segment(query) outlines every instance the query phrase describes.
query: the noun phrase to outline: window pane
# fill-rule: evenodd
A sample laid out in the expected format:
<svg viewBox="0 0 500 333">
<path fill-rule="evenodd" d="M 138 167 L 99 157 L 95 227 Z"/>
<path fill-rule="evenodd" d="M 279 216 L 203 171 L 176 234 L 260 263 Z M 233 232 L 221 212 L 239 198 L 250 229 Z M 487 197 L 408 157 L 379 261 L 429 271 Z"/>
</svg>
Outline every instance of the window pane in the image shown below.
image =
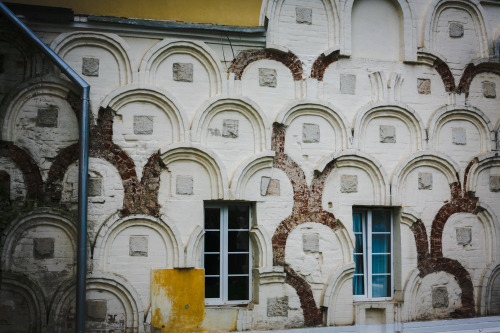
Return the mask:
<svg viewBox="0 0 500 333">
<path fill-rule="evenodd" d="M 204 261 L 205 271 L 205 275 L 219 275 L 220 273 L 220 255 L 218 254 L 205 254 Z"/>
<path fill-rule="evenodd" d="M 356 295 L 364 295 L 364 277 L 359 275 L 355 275 L 353 279 L 353 294 Z"/>
<path fill-rule="evenodd" d="M 353 231 L 356 232 L 362 232 L 362 214 L 360 213 L 353 213 Z"/>
<path fill-rule="evenodd" d="M 228 208 L 228 229 L 249 229 L 249 205 L 230 205 Z"/>
<path fill-rule="evenodd" d="M 247 231 L 231 231 L 229 232 L 228 233 L 228 251 L 231 252 L 239 252 L 248 251 L 249 249 L 249 232 Z"/>
<path fill-rule="evenodd" d="M 372 215 L 372 232 L 390 232 L 391 230 L 391 211 L 389 210 L 373 210 Z"/>
<path fill-rule="evenodd" d="M 220 209 L 218 208 L 205 208 L 205 229 L 220 229 Z"/>
<path fill-rule="evenodd" d="M 391 288 L 390 283 L 391 279 L 390 275 L 384 275 L 382 276 L 373 276 L 372 281 L 372 297 L 390 297 L 391 294 L 390 289 Z"/>
<path fill-rule="evenodd" d="M 247 254 L 229 254 L 228 257 L 228 273 L 231 274 L 249 274 L 249 264 L 248 266 L 249 255 Z"/>
<path fill-rule="evenodd" d="M 205 241 L 204 239 L 205 245 L 205 252 L 219 252 L 220 246 L 220 232 L 218 231 L 206 231 L 205 234 Z"/>
<path fill-rule="evenodd" d="M 228 300 L 249 300 L 249 276 L 239 276 L 237 277 L 228 277 Z"/>
<path fill-rule="evenodd" d="M 206 277 L 205 280 L 205 298 L 220 298 L 220 279 L 217 277 Z"/>
<path fill-rule="evenodd" d="M 378 255 L 374 254 L 373 256 L 372 254 L 372 273 L 391 273 L 391 269 L 390 265 L 391 259 L 390 255 Z"/>
<path fill-rule="evenodd" d="M 356 242 L 355 245 L 355 253 L 363 253 L 363 235 L 361 234 L 356 234 L 355 237 Z"/>
<path fill-rule="evenodd" d="M 363 256 L 362 254 L 360 255 L 354 255 L 355 267 L 355 274 L 363 274 L 364 270 L 364 265 Z"/>
<path fill-rule="evenodd" d="M 391 251 L 391 235 L 389 234 L 373 234 L 372 237 L 372 252 L 375 253 L 390 253 Z"/>
</svg>

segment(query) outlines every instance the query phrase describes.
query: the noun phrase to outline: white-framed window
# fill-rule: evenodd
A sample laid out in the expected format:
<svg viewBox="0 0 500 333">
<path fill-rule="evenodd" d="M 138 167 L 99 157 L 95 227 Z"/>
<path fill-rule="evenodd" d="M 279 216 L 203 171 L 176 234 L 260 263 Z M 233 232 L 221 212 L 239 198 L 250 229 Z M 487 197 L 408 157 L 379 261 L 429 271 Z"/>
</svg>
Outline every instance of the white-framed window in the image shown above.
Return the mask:
<svg viewBox="0 0 500 333">
<path fill-rule="evenodd" d="M 386 208 L 358 208 L 353 210 L 353 230 L 355 238 L 354 260 L 355 264 L 355 268 L 353 280 L 353 290 L 354 300 L 390 300 L 393 296 L 394 277 L 393 270 L 393 213 L 392 209 Z"/>
<path fill-rule="evenodd" d="M 204 243 L 204 251 L 202 259 L 202 264 L 205 270 L 205 304 L 210 305 L 233 304 L 245 304 L 251 301 L 251 282 L 252 256 L 249 232 L 251 225 L 251 205 L 247 203 L 230 203 L 205 204 L 204 213 L 204 226 L 205 230 Z"/>
</svg>

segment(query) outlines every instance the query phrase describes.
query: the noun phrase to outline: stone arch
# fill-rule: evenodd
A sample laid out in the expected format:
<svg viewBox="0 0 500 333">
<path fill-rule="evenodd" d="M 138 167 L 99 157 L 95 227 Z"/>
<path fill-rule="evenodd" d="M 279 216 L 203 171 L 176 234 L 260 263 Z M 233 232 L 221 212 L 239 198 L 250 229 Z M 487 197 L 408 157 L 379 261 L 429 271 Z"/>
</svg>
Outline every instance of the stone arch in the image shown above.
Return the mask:
<svg viewBox="0 0 500 333">
<path fill-rule="evenodd" d="M 191 127 L 192 135 L 192 140 L 206 145 L 206 141 L 208 134 L 208 127 L 211 121 L 218 113 L 226 111 L 234 111 L 239 113 L 250 122 L 255 137 L 254 148 L 255 152 L 263 151 L 270 148 L 270 125 L 267 118 L 258 105 L 248 98 L 241 97 L 237 99 L 227 98 L 216 98 L 207 102 L 202 106 L 194 119 Z"/>
<path fill-rule="evenodd" d="M 412 321 L 417 319 L 417 309 L 416 302 L 412 301 L 416 299 L 418 290 L 422 282 L 422 278 L 420 276 L 420 271 L 418 268 L 414 268 L 406 281 L 404 288 L 403 300 L 402 313 L 402 321 Z"/>
<path fill-rule="evenodd" d="M 12 222 L 10 228 L 4 231 L 4 235 L 1 240 L 2 250 L 2 270 L 10 271 L 14 255 L 15 248 L 22 234 L 26 231 L 37 226 L 47 226 L 59 229 L 66 235 L 70 241 L 70 245 L 76 256 L 76 250 L 77 246 L 76 242 L 77 238 L 77 229 L 75 223 L 68 218 L 52 212 L 49 210 L 37 210 Z"/>
<path fill-rule="evenodd" d="M 450 121 L 457 120 L 467 121 L 473 124 L 480 134 L 481 152 L 490 151 L 495 148 L 495 141 L 493 125 L 484 113 L 478 109 L 470 106 L 462 106 L 458 107 L 454 106 L 444 106 L 436 111 L 433 116 L 429 120 L 428 126 L 429 142 L 429 148 L 438 149 L 439 147 L 439 143 L 438 136 L 443 126 Z"/>
<path fill-rule="evenodd" d="M 320 0 L 324 7 L 325 8 L 327 33 L 328 33 L 327 44 L 325 50 L 332 48 L 340 43 L 340 22 L 338 6 L 337 2 L 332 0 Z M 271 0 L 266 4 L 263 3 L 263 6 L 266 5 L 266 14 L 270 21 L 270 24 L 267 37 L 267 47 L 271 47 L 275 45 L 284 45 L 280 41 L 279 20 L 282 8 L 286 0 Z"/>
<path fill-rule="evenodd" d="M 193 143 L 179 143 L 177 144 L 173 144 L 163 148 L 160 151 L 160 156 L 167 168 L 171 162 L 184 161 L 189 161 L 194 162 L 202 166 L 209 176 L 211 199 L 221 199 L 228 198 L 229 188 L 227 174 L 223 163 L 215 153 L 199 144 Z"/>
<path fill-rule="evenodd" d="M 425 127 L 421 118 L 417 112 L 407 105 L 393 101 L 391 104 L 380 103 L 371 104 L 359 110 L 356 115 L 353 129 L 354 131 L 353 146 L 363 150 L 363 145 L 362 144 L 366 128 L 370 121 L 379 117 L 388 117 L 400 120 L 405 124 L 410 132 L 411 140 L 411 144 L 413 151 L 421 150 L 425 139 Z"/>
<path fill-rule="evenodd" d="M 199 225 L 196 225 L 190 235 L 188 242 L 186 246 L 185 255 L 185 267 L 199 267 L 201 264 L 201 259 L 203 251 L 203 241 L 205 232 L 203 227 Z"/>
<path fill-rule="evenodd" d="M 18 113 L 24 104 L 32 98 L 39 96 L 52 96 L 60 99 L 66 101 L 70 98 L 70 95 L 78 93 L 74 86 L 66 80 L 49 75 L 31 79 L 21 84 L 5 99 L 0 107 L 0 122 L 1 139 L 5 141 L 16 142 L 15 129 L 15 122 Z"/>
<path fill-rule="evenodd" d="M 95 266 L 98 270 L 107 271 L 107 259 L 109 255 L 110 248 L 115 237 L 120 233 L 126 229 L 138 226 L 142 226 L 152 230 L 160 236 L 166 251 L 167 257 L 164 266 L 169 267 L 184 267 L 184 249 L 180 235 L 175 226 L 171 226 L 160 218 L 155 218 L 148 215 L 131 215 L 120 219 L 118 215 L 114 215 L 112 218 L 107 220 L 99 230 L 96 236 L 93 247 L 93 258 L 95 262 Z"/>
<path fill-rule="evenodd" d="M 254 259 L 253 266 L 255 267 L 267 269 L 273 267 L 273 258 L 272 243 L 270 235 L 267 232 L 262 226 L 258 225 L 253 227 L 250 231 L 250 236 L 252 243 L 252 248 L 254 255 Z"/>
<path fill-rule="evenodd" d="M 355 267 L 354 263 L 350 263 L 337 268 L 334 272 L 329 278 L 324 292 L 320 304 L 320 306 L 328 308 L 327 316 L 327 320 L 326 324 L 330 326 L 336 325 L 335 317 L 336 311 L 336 305 L 335 301 L 338 297 L 344 284 L 349 281 L 352 280 Z M 350 304 L 346 304 L 347 308 Z"/>
<path fill-rule="evenodd" d="M 15 59 L 18 61 L 23 60 L 23 68 L 22 79 L 17 82 L 25 81 L 34 76 L 38 67 L 40 66 L 43 60 L 42 58 L 38 56 L 38 53 L 36 49 L 27 43 L 25 39 L 21 38 L 19 33 L 15 30 L 7 26 L 3 26 L 5 27 L 0 27 L 0 43 L 4 42 L 8 44 L 17 50 L 21 56 L 21 59 Z M 3 63 L 6 69 L 10 67 L 8 63 L 7 64 Z M 5 81 L 5 75 L 3 79 Z"/>
<path fill-rule="evenodd" d="M 7 312 L 8 320 L 16 319 L 11 312 L 19 313 L 17 312 L 24 310 L 27 317 L 16 318 L 31 326 L 29 332 L 34 332 L 41 333 L 46 331 L 46 324 L 47 312 L 45 298 L 42 291 L 35 282 L 31 280 L 26 276 L 9 272 L 2 272 L 0 295 L 4 294 L 4 297 L 0 297 L 0 305 L 3 311 Z M 4 293 L 11 293 L 10 297 L 16 294 L 25 302 L 21 308 L 15 308 L 15 299 L 11 297 L 6 298 Z M 3 304 L 2 300 L 9 301 L 10 304 Z M 2 330 L 3 322 L 0 326 L 0 330 Z M 7 328 L 13 328 L 9 324 Z M 29 324 L 33 323 L 34 323 L 33 327 Z"/>
<path fill-rule="evenodd" d="M 496 152 L 488 152 L 490 153 L 483 154 L 479 156 L 474 159 L 475 163 L 472 165 L 467 174 L 467 178 L 464 182 L 466 191 L 477 192 L 478 178 L 481 172 L 486 169 L 493 167 L 500 167 L 500 159 Z"/>
<path fill-rule="evenodd" d="M 189 128 L 187 117 L 184 111 L 174 96 L 166 91 L 153 86 L 146 85 L 132 84 L 118 89 L 107 96 L 103 101 L 101 108 L 110 108 L 119 114 L 121 108 L 130 103 L 137 102 L 143 102 L 150 103 L 160 108 L 171 122 L 173 134 L 174 142 L 185 141 L 186 139 L 186 133 Z M 133 132 L 131 128 L 129 132 Z"/>
<path fill-rule="evenodd" d="M 500 304 L 495 304 L 495 299 L 492 294 L 496 292 L 500 291 L 500 259 L 493 262 L 486 268 L 482 278 L 481 284 L 482 286 L 480 294 L 480 302 L 478 302 L 480 309 L 480 314 L 484 316 L 487 315 L 500 315 Z"/>
<path fill-rule="evenodd" d="M 409 4 L 408 0 L 395 0 L 394 3 L 402 13 L 402 20 L 401 24 L 403 31 L 404 59 L 406 61 L 416 61 L 417 57 L 417 48 L 416 25 L 413 12 Z M 344 5 L 343 10 L 343 21 L 341 29 L 340 42 L 341 46 L 340 53 L 344 55 L 352 55 L 352 38 L 351 33 L 352 21 L 351 23 L 353 5 L 355 0 L 347 0 Z"/>
<path fill-rule="evenodd" d="M 124 312 L 124 331 L 139 332 L 143 332 L 144 308 L 140 300 L 140 296 L 130 283 L 122 277 L 115 274 L 103 272 L 93 272 L 87 275 L 87 285 L 86 289 L 87 295 L 87 302 L 93 299 L 92 292 L 99 292 L 102 296 L 99 298 L 103 298 L 106 293 L 117 300 Z M 76 297 L 76 285 L 73 278 L 59 288 L 52 300 L 48 320 L 49 326 L 53 332 L 67 332 L 63 328 L 61 324 L 73 323 L 75 312 L 73 303 Z M 69 314 L 69 318 L 63 316 Z M 65 319 L 69 321 L 62 322 Z"/>
<path fill-rule="evenodd" d="M 244 195 L 247 183 L 252 176 L 257 172 L 264 169 L 269 169 L 273 167 L 275 152 L 271 151 L 266 151 L 255 155 L 251 157 L 242 163 L 236 171 L 232 179 L 231 184 L 231 191 L 235 199 L 244 199 Z"/>
<path fill-rule="evenodd" d="M 442 153 L 430 151 L 420 151 L 412 154 L 403 160 L 401 162 L 394 171 L 391 178 L 392 200 L 392 205 L 398 205 L 402 204 L 402 188 L 409 173 L 420 166 L 425 166 L 433 168 L 437 170 L 445 176 L 449 184 L 459 182 L 458 173 L 460 169 L 459 165 L 446 155 Z"/>
<path fill-rule="evenodd" d="M 369 177 L 373 185 L 374 193 L 374 205 L 389 205 L 391 196 L 390 193 L 389 178 L 383 166 L 373 157 L 366 153 L 353 149 L 349 149 L 334 154 L 321 160 L 315 167 L 315 171 L 322 172 L 330 162 L 335 161 L 335 168 L 348 167 L 358 168 L 364 171 Z"/>
<path fill-rule="evenodd" d="M 91 46 L 101 48 L 111 53 L 119 68 L 119 85 L 122 86 L 131 83 L 133 80 L 132 62 L 130 48 L 126 42 L 120 37 L 114 34 L 97 32 L 76 31 L 78 32 L 73 32 L 63 33 L 54 39 L 49 47 L 63 59 L 69 52 L 78 47 L 85 46 Z"/>
<path fill-rule="evenodd" d="M 307 100 L 302 100 L 298 101 L 294 101 L 283 108 L 283 110 L 277 115 L 276 122 L 288 126 L 297 118 L 306 115 L 317 116 L 326 120 L 334 130 L 336 134 L 336 150 L 340 150 L 348 148 L 349 142 L 351 138 L 351 134 L 349 130 L 349 123 L 346 117 L 338 108 L 327 102 Z"/>
<path fill-rule="evenodd" d="M 209 96 L 213 96 L 222 93 L 222 73 L 224 73 L 217 56 L 205 43 L 197 41 L 173 41 L 165 39 L 152 47 L 144 56 L 139 69 L 140 81 L 155 84 L 157 71 L 162 62 L 172 55 L 177 54 L 186 54 L 191 56 L 201 63 L 209 76 L 210 83 Z"/>
<path fill-rule="evenodd" d="M 451 8 L 457 8 L 465 11 L 473 18 L 475 29 L 477 31 L 480 51 L 480 58 L 485 58 L 489 57 L 489 44 L 485 20 L 486 16 L 483 8 L 477 0 L 434 0 L 428 7 L 428 11 L 425 19 L 424 26 L 423 44 L 425 48 L 436 51 L 437 50 L 434 32 L 438 23 L 439 16 L 444 9 Z"/>
</svg>

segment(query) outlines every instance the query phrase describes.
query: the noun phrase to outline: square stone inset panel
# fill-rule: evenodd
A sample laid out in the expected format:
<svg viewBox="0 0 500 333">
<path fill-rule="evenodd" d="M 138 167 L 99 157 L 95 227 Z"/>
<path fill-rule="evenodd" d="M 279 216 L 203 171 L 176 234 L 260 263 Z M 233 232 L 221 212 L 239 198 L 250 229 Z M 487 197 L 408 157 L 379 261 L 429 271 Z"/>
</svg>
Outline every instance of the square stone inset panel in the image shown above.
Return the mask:
<svg viewBox="0 0 500 333">
<path fill-rule="evenodd" d="M 396 143 L 396 129 L 394 126 L 386 125 L 380 125 L 379 130 L 380 142 L 383 143 Z"/>
<path fill-rule="evenodd" d="M 340 191 L 343 193 L 354 193 L 358 192 L 358 180 L 357 175 L 341 175 L 341 186 Z"/>
<path fill-rule="evenodd" d="M 452 143 L 456 145 L 466 145 L 466 132 L 465 128 L 452 128 Z"/>
<path fill-rule="evenodd" d="M 471 243 L 472 237 L 472 232 L 471 228 L 465 227 L 459 227 L 461 228 L 456 228 L 456 232 L 457 242 L 458 245 L 468 245 Z"/>
<path fill-rule="evenodd" d="M 107 301 L 105 300 L 87 300 L 86 302 L 86 306 L 87 320 L 90 321 L 99 322 L 103 322 L 106 320 L 107 310 Z"/>
<path fill-rule="evenodd" d="M 486 98 L 496 98 L 496 86 L 495 82 L 485 81 L 483 81 L 482 84 L 482 88 L 483 96 Z"/>
<path fill-rule="evenodd" d="M 88 57 L 83 57 L 82 60 L 82 74 L 86 76 L 98 77 L 99 75 L 99 60 L 98 58 Z"/>
<path fill-rule="evenodd" d="M 421 94 L 430 94 L 431 92 L 431 83 L 430 79 L 423 79 L 419 78 L 418 80 L 417 78 L 417 83 L 418 93 Z"/>
<path fill-rule="evenodd" d="M 51 105 L 51 106 L 44 108 L 39 108 L 37 114 L 37 126 L 40 127 L 47 127 L 54 128 L 58 127 L 58 109 L 55 105 Z"/>
<path fill-rule="evenodd" d="M 491 192 L 500 192 L 500 175 L 490 175 L 489 182 L 489 188 Z"/>
<path fill-rule="evenodd" d="M 191 63 L 174 63 L 173 66 L 173 77 L 174 81 L 189 82 L 193 82 L 193 64 Z"/>
<path fill-rule="evenodd" d="M 154 117 L 152 116 L 139 116 L 135 115 L 133 121 L 133 130 L 135 135 L 148 135 L 153 134 L 153 121 Z"/>
<path fill-rule="evenodd" d="M 97 177 L 93 177 L 88 179 L 88 196 L 91 197 L 101 196 L 102 194 L 102 179 Z"/>
<path fill-rule="evenodd" d="M 149 257 L 148 256 L 148 236 L 130 236 L 129 241 L 129 256 Z"/>
<path fill-rule="evenodd" d="M 304 252 L 315 253 L 319 252 L 319 234 L 317 233 L 308 233 L 302 235 L 303 243 L 303 250 Z"/>
<path fill-rule="evenodd" d="M 259 68 L 259 85 L 265 87 L 273 87 L 273 88 L 277 86 L 277 74 L 275 69 Z"/>
<path fill-rule="evenodd" d="M 193 177 L 191 176 L 186 176 L 178 175 L 176 178 L 176 194 L 181 195 L 192 195 L 193 193 Z"/>
<path fill-rule="evenodd" d="M 271 179 L 267 190 L 267 195 L 272 196 L 279 196 L 280 194 L 280 181 L 277 179 Z"/>
<path fill-rule="evenodd" d="M 308 24 L 308 25 L 312 24 L 312 8 L 300 7 L 296 7 L 296 22 L 300 24 Z"/>
<path fill-rule="evenodd" d="M 448 292 L 446 287 L 433 287 L 432 290 L 432 304 L 433 308 L 444 308 L 448 307 L 449 302 L 448 297 Z"/>
<path fill-rule="evenodd" d="M 302 142 L 307 143 L 318 143 L 320 140 L 320 129 L 319 125 L 316 124 L 304 123 L 302 129 Z"/>
<path fill-rule="evenodd" d="M 356 75 L 348 74 L 340 74 L 340 92 L 343 94 L 350 94 L 354 95 L 355 93 L 356 79 Z"/>
<path fill-rule="evenodd" d="M 432 186 L 433 180 L 432 173 L 418 173 L 418 189 L 421 190 L 432 190 Z"/>
<path fill-rule="evenodd" d="M 33 241 L 33 257 L 36 259 L 45 259 L 54 258 L 54 242 L 55 242 L 54 238 L 34 238 Z"/>
<path fill-rule="evenodd" d="M 464 27 L 462 23 L 456 22 L 450 22 L 449 25 L 449 36 L 453 38 L 459 38 L 463 37 L 464 33 Z"/>
<path fill-rule="evenodd" d="M 217 128 L 208 128 L 208 132 L 210 136 L 216 136 L 220 137 L 221 135 L 221 133 L 219 129 Z"/>
<path fill-rule="evenodd" d="M 280 297 L 268 298 L 267 301 L 267 316 L 270 317 L 284 316 L 288 316 L 288 296 L 283 296 L 285 297 Z"/>
<path fill-rule="evenodd" d="M 238 138 L 238 136 L 239 120 L 231 119 L 225 119 L 224 118 L 223 123 L 222 137 L 231 138 Z"/>
</svg>

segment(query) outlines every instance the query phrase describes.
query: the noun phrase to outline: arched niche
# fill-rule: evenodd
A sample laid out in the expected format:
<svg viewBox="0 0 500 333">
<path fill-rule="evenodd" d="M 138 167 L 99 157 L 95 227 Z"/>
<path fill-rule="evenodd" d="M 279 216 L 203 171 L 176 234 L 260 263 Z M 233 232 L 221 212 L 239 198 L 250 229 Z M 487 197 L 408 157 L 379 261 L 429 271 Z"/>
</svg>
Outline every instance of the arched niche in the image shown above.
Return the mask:
<svg viewBox="0 0 500 333">
<path fill-rule="evenodd" d="M 152 47 L 145 55 L 140 65 L 139 72 L 139 77 L 141 82 L 148 83 L 165 89 L 177 97 L 180 102 L 185 108 L 190 119 L 194 116 L 194 113 L 206 99 L 222 93 L 223 89 L 222 80 L 222 73 L 224 73 L 218 57 L 213 50 L 208 47 L 205 43 L 196 41 L 173 41 L 169 39 L 165 39 Z"/>
<path fill-rule="evenodd" d="M 15 202 L 20 204 L 25 200 L 27 193 L 27 186 L 26 186 L 23 173 L 16 163 L 10 159 L 6 157 L 0 157 L 0 173 L 1 191 L 2 191 L 0 200 L 4 200 L 0 205 L 5 204 L 11 205 Z"/>
<path fill-rule="evenodd" d="M 487 204 L 494 211 L 497 216 L 500 215 L 500 208 L 498 204 L 500 197 L 500 191 L 497 190 L 497 181 L 500 177 L 500 159 L 496 151 L 478 156 L 471 165 L 467 174 L 466 189 L 467 191 L 474 192 L 477 197 L 479 197 L 482 204 Z"/>
<path fill-rule="evenodd" d="M 35 282 L 23 275 L 7 272 L 2 272 L 2 277 L 0 286 L 0 305 L 2 320 L 0 323 L 0 331 L 4 332 L 32 332 L 41 333 L 46 332 L 46 320 L 47 312 L 45 298 L 42 291 Z"/>
<path fill-rule="evenodd" d="M 49 47 L 56 53 L 93 87 L 90 91 L 91 105 L 95 114 L 97 113 L 97 106 L 106 95 L 116 88 L 132 83 L 134 74 L 132 68 L 134 62 L 131 56 L 132 53 L 129 46 L 122 38 L 115 34 L 90 31 L 78 31 L 74 32 L 63 33 L 54 39 Z"/>
<path fill-rule="evenodd" d="M 51 159 L 55 158 L 60 150 L 78 141 L 78 119 L 68 100 L 68 95 L 75 93 L 74 88 L 68 81 L 50 76 L 46 76 L 25 82 L 18 87 L 15 93 L 11 94 L 0 106 L 0 115 L 3 121 L 1 131 L 2 140 L 11 142 L 28 151 L 39 164 L 44 176 L 51 165 Z"/>
<path fill-rule="evenodd" d="M 381 102 L 374 104 L 368 105 L 357 112 L 354 124 L 354 141 L 353 146 L 362 151 L 369 152 L 374 156 L 381 161 L 387 171 L 391 173 L 402 158 L 403 159 L 407 155 L 422 149 L 426 135 L 424 126 L 421 118 L 413 109 L 401 103 L 386 104 Z"/>
<path fill-rule="evenodd" d="M 459 182 L 458 175 L 460 168 L 456 162 L 445 154 L 431 151 L 421 151 L 412 154 L 400 162 L 394 171 L 391 178 L 391 189 L 392 205 L 401 205 L 412 209 L 421 217 L 423 222 L 429 229 L 434 216 L 446 200 L 450 200 L 451 196 L 450 189 L 450 184 Z"/>
<path fill-rule="evenodd" d="M 216 98 L 205 103 L 200 109 L 193 122 L 191 135 L 194 142 L 198 142 L 216 152 L 220 157 L 229 173 L 232 174 L 240 164 L 244 160 L 267 149 L 270 149 L 270 135 L 271 131 L 269 122 L 266 116 L 256 104 L 247 98 L 231 99 L 233 98 Z"/>
<path fill-rule="evenodd" d="M 51 295 L 58 285 L 75 274 L 77 229 L 73 221 L 66 217 L 47 210 L 38 210 L 15 221 L 5 231 L 5 235 L 2 239 L 2 271 L 22 273 L 37 283 L 46 295 Z"/>
<path fill-rule="evenodd" d="M 338 211 L 340 205 L 344 206 L 361 205 L 390 205 L 390 198 L 389 179 L 385 170 L 381 163 L 374 157 L 366 153 L 353 149 L 349 149 L 332 155 L 325 158 L 317 164 L 315 171 L 322 172 L 329 163 L 334 162 L 335 166 L 325 182 L 325 188 L 323 196 L 323 207 L 327 207 L 327 202 L 332 205 L 334 211 Z M 347 230 L 352 230 L 348 226 Z"/>
<path fill-rule="evenodd" d="M 437 151 L 445 152 L 464 167 L 476 156 L 490 151 L 496 147 L 493 127 L 490 121 L 483 112 L 476 108 L 468 106 L 455 107 L 451 106 L 446 106 L 436 111 L 429 121 L 428 127 L 429 139 L 429 147 Z"/>
<path fill-rule="evenodd" d="M 228 198 L 228 178 L 222 160 L 212 151 L 199 144 L 191 143 L 193 144 L 180 143 L 167 146 L 160 150 L 160 154 L 163 161 L 168 170 L 162 174 L 162 179 L 167 178 L 160 189 L 160 195 L 169 198 L 173 198 L 189 200 L 197 199 L 208 200 L 214 200 Z"/>
<path fill-rule="evenodd" d="M 335 1 L 329 0 L 308 0 L 304 1 L 296 0 L 275 0 L 268 2 L 267 7 L 266 16 L 270 19 L 270 23 L 268 35 L 266 42 L 267 47 L 272 47 L 278 45 L 289 49 L 298 54 L 319 55 L 324 51 L 338 45 L 340 40 L 340 25 L 339 12 L 338 8 L 339 4 Z M 307 48 L 302 42 L 297 40 L 297 36 L 308 41 Z M 291 33 L 292 30 L 297 33 Z"/>
<path fill-rule="evenodd" d="M 189 130 L 189 124 L 186 114 L 177 99 L 165 90 L 153 86 L 133 84 L 118 89 L 107 96 L 101 105 L 101 108 L 111 108 L 115 113 L 113 124 L 113 142 L 120 146 L 134 159 L 137 174 L 141 175 L 144 166 L 147 162 L 149 157 L 162 146 L 173 143 L 185 141 Z"/>
<path fill-rule="evenodd" d="M 424 27 L 423 44 L 425 48 L 443 54 L 450 64 L 455 63 L 465 64 L 477 58 L 485 58 L 489 57 L 489 43 L 485 21 L 486 18 L 484 10 L 477 0 L 435 0 L 428 5 L 427 14 L 425 18 Z"/>
<path fill-rule="evenodd" d="M 348 325 L 352 325 L 354 321 L 354 306 L 352 303 L 352 282 L 354 270 L 354 263 L 350 263 L 339 267 L 335 270 L 326 283 L 326 287 L 321 304 L 324 307 L 328 308 L 327 317 L 327 325 L 333 326 Z"/>
<path fill-rule="evenodd" d="M 239 199 L 241 200 L 245 199 L 246 189 L 248 183 L 251 177 L 259 171 L 264 170 L 271 169 L 273 166 L 273 164 L 275 153 L 274 151 L 266 151 L 255 155 L 242 162 L 238 168 L 235 172 L 230 185 L 231 192 L 235 199 Z"/>
<path fill-rule="evenodd" d="M 144 309 L 139 294 L 127 280 L 118 275 L 110 273 L 94 271 L 94 272 L 87 274 L 86 291 L 86 307 L 94 311 L 87 312 L 86 325 L 87 330 L 95 329 L 114 330 L 118 330 L 134 332 L 144 332 L 143 321 L 144 323 Z M 51 302 L 48 321 L 51 332 L 64 333 L 74 332 L 75 328 L 76 306 L 76 285 L 74 279 L 68 281 L 58 289 Z"/>
<path fill-rule="evenodd" d="M 374 57 L 382 60 L 403 61 L 415 61 L 417 56 L 416 30 L 416 26 L 413 13 L 407 0 L 379 0 L 375 1 L 369 0 L 347 0 L 343 8 L 344 17 L 341 35 L 341 54 L 350 55 L 357 57 Z M 357 40 L 353 39 L 359 37 L 363 39 Z M 381 28 L 382 21 L 384 29 Z M 373 29 L 374 25 L 378 29 Z"/>
</svg>

